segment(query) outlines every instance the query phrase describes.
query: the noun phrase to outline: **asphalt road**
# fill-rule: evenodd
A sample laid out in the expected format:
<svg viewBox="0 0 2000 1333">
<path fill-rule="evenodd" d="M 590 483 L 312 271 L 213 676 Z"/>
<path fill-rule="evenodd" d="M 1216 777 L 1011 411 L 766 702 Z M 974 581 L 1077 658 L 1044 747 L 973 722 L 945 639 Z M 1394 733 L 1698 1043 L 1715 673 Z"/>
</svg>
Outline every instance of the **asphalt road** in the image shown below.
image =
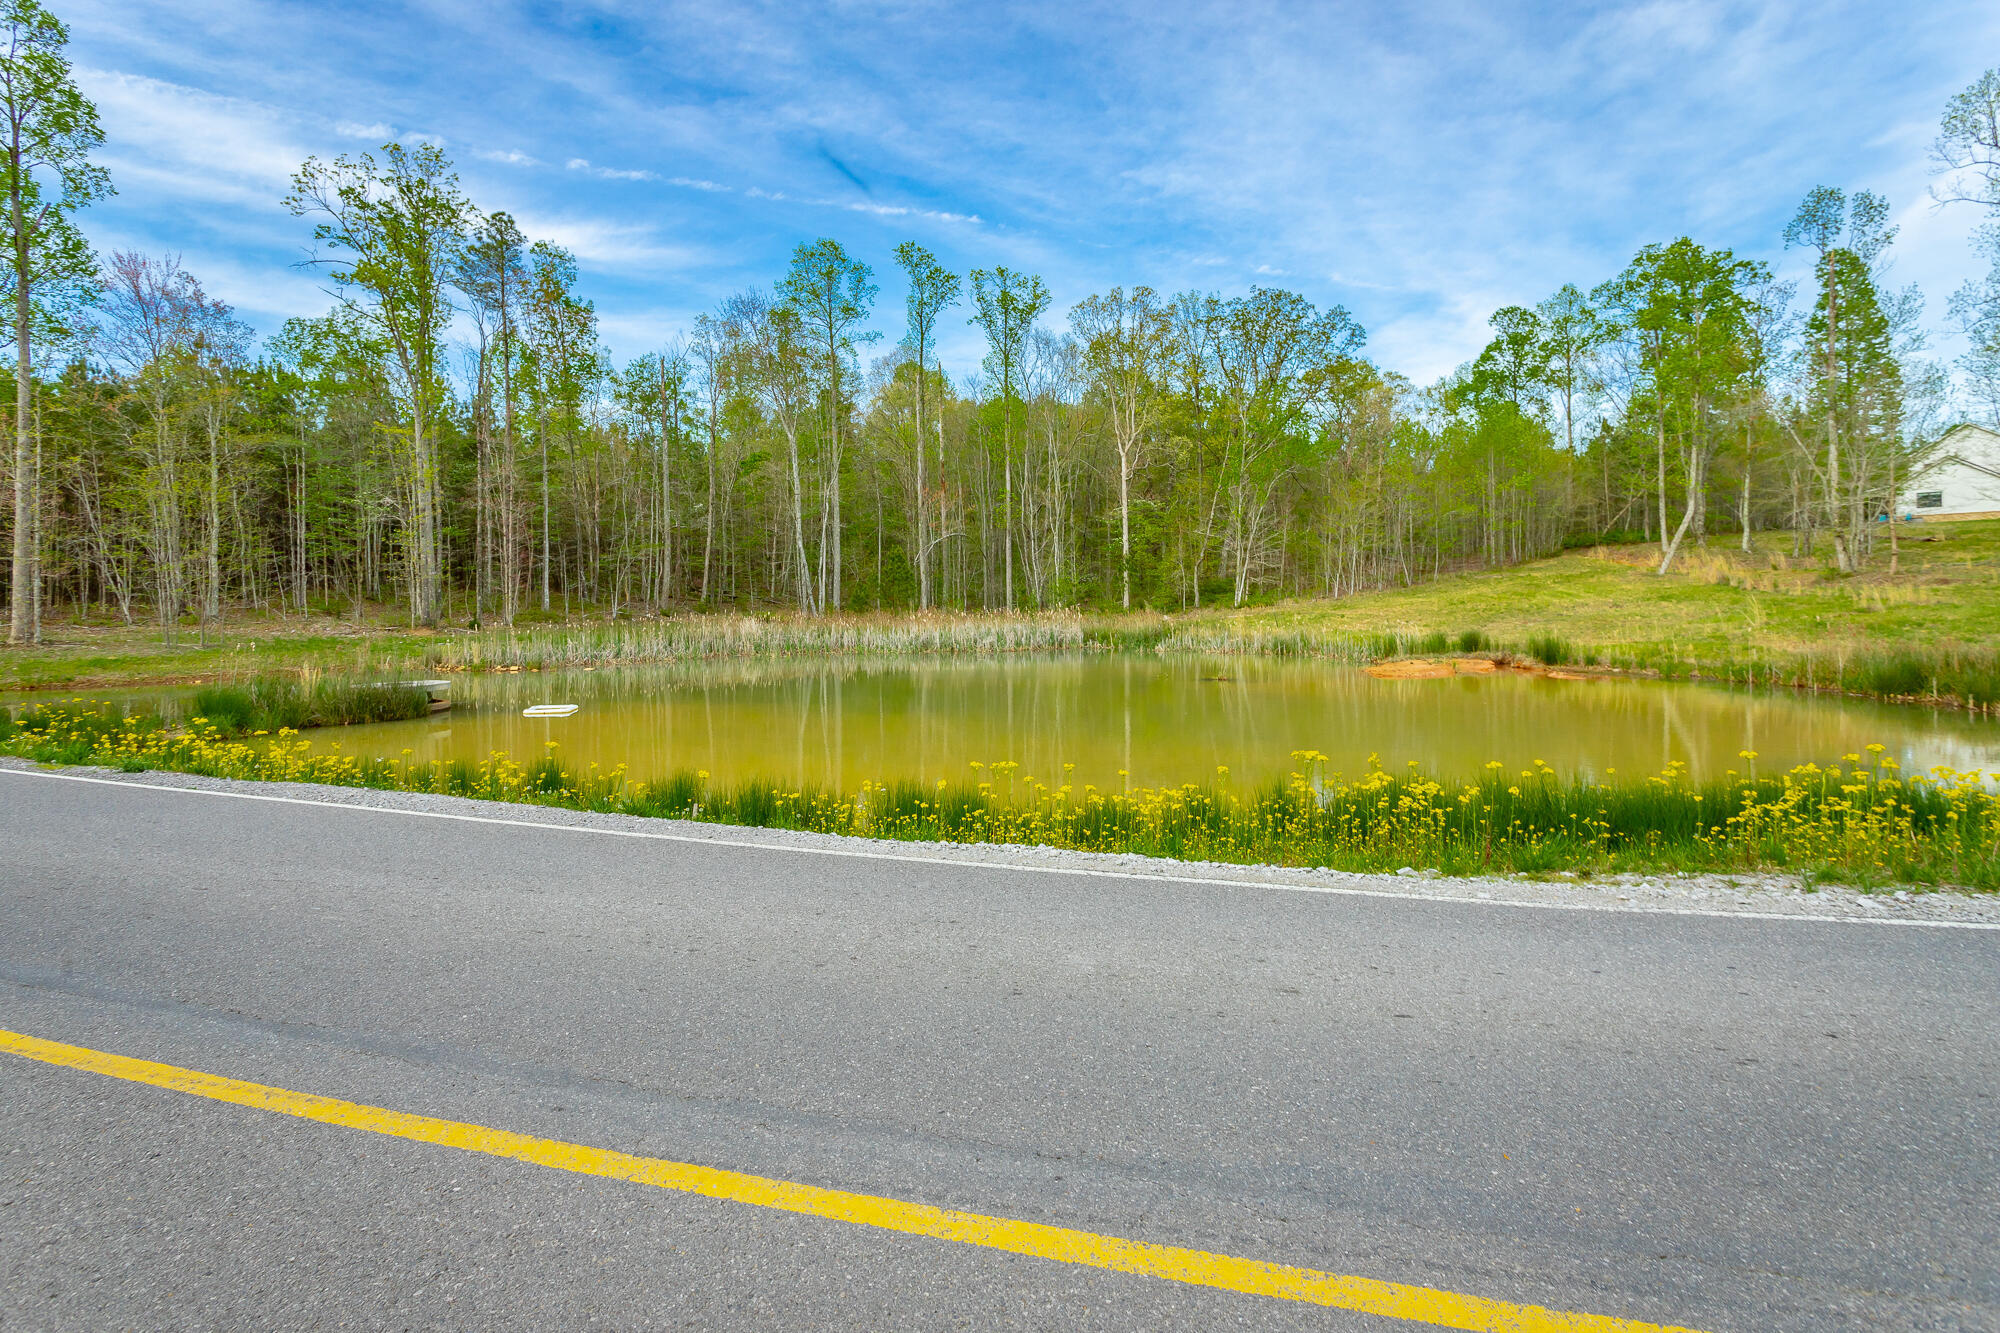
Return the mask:
<svg viewBox="0 0 2000 1333">
<path fill-rule="evenodd" d="M 2000 932 L 1556 910 L 1082 877 L 602 836 L 0 773 L 0 1028 L 406 1111 L 780 1178 L 1512 1301 L 1716 1330 L 2000 1329 Z M 0 1054 L 0 1327 L 1355 1328 L 1416 1325 L 1036 1259 L 561 1172 L 237 1107 Z"/>
</svg>

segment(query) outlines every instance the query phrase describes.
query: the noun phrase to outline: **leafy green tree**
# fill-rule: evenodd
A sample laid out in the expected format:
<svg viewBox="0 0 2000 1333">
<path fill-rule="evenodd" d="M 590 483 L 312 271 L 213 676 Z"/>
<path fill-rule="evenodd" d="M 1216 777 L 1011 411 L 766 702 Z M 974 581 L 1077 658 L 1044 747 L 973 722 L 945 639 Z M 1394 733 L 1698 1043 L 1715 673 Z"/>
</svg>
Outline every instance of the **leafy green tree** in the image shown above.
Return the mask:
<svg viewBox="0 0 2000 1333">
<path fill-rule="evenodd" d="M 551 609 L 554 551 L 553 466 L 549 443 L 556 441 L 573 464 L 584 427 L 584 407 L 601 371 L 594 306 L 575 293 L 578 273 L 574 254 L 550 242 L 540 241 L 530 247 L 523 319 L 530 393 L 535 406 L 540 517 L 540 607 L 545 613 Z"/>
<path fill-rule="evenodd" d="M 797 314 L 801 338 L 812 353 L 820 374 L 828 447 L 824 460 L 827 503 L 822 507 L 819 580 L 821 605 L 837 611 L 843 605 L 843 550 L 842 481 L 844 427 L 850 411 L 845 385 L 857 345 L 874 342 L 880 334 L 859 328 L 871 311 L 877 291 L 870 266 L 848 255 L 839 242 L 825 238 L 796 247 L 789 271 L 778 287 L 785 304 Z"/>
<path fill-rule="evenodd" d="M 1050 296 L 1041 278 L 998 267 L 993 270 L 973 270 L 971 274 L 975 311 L 969 322 L 983 329 L 989 345 L 988 363 L 999 372 L 1002 410 L 1004 606 L 1014 609 L 1014 464 L 1011 435 L 1012 412 L 1029 332 L 1049 304 Z"/>
<path fill-rule="evenodd" d="M 1242 605 L 1270 542 L 1271 501 L 1277 482 L 1292 461 L 1293 446 L 1304 443 L 1304 403 L 1299 391 L 1304 374 L 1358 355 L 1367 335 L 1343 307 L 1335 306 L 1322 313 L 1295 292 L 1256 287 L 1249 295 L 1223 304 L 1214 357 L 1233 430 L 1222 473 L 1229 504 L 1225 545 L 1232 557 L 1234 604 Z"/>
<path fill-rule="evenodd" d="M 1496 334 L 1472 365 L 1470 390 L 1478 396 L 1506 401 L 1521 415 L 1539 419 L 1545 410 L 1550 357 L 1545 326 L 1538 312 L 1519 306 L 1504 306 L 1488 319 Z"/>
<path fill-rule="evenodd" d="M 674 458 L 684 450 L 686 425 L 691 415 L 690 388 L 691 369 L 686 352 L 678 344 L 666 351 L 643 355 L 627 367 L 620 390 L 627 409 L 634 418 L 657 430 L 655 467 L 657 478 L 657 560 L 654 587 L 654 604 L 664 607 L 674 599 L 676 583 L 675 556 Z"/>
<path fill-rule="evenodd" d="M 1897 395 L 1884 379 L 1896 372 L 1874 269 L 1878 258 L 1893 240 L 1897 229 L 1887 225 L 1888 204 L 1881 196 L 1863 190 L 1851 196 L 1828 186 L 1810 191 L 1785 231 L 1785 244 L 1815 250 L 1818 291 L 1807 332 L 1810 363 L 1807 397 L 1812 420 L 1820 433 L 1819 474 L 1826 523 L 1833 539 L 1838 569 L 1857 570 L 1865 554 L 1867 493 L 1880 468 L 1882 448 L 1894 446 L 1894 433 L 1885 434 L 1886 399 Z"/>
<path fill-rule="evenodd" d="M 412 151 L 392 143 L 382 148 L 382 162 L 367 154 L 325 162 L 310 157 L 294 176 L 285 204 L 294 215 L 315 217 L 314 238 L 327 252 L 313 262 L 324 265 L 346 304 L 390 354 L 393 379 L 408 423 L 394 428 L 406 442 L 403 478 L 408 507 L 405 535 L 410 613 L 415 624 L 434 625 L 442 613 L 443 577 L 440 516 L 442 477 L 437 438 L 441 413 L 450 393 L 443 366 L 443 338 L 454 309 L 448 295 L 470 210 L 443 152 L 428 143 Z"/>
<path fill-rule="evenodd" d="M 516 416 L 522 355 L 521 312 L 529 279 L 526 261 L 527 240 L 510 214 L 495 211 L 472 226 L 453 279 L 468 299 L 479 341 L 474 402 L 474 431 L 479 450 L 478 513 L 480 587 L 475 589 L 475 607 L 483 613 L 487 585 L 498 582 L 501 619 L 511 626 L 517 613 L 520 584 L 521 537 L 518 487 L 519 445 Z M 493 392 L 498 388 L 498 440 L 494 439 Z M 489 561 L 497 566 L 497 576 L 485 577 Z"/>
<path fill-rule="evenodd" d="M 919 609 L 928 609 L 933 603 L 930 552 L 946 539 L 942 446 L 939 453 L 939 504 L 935 535 L 928 529 L 929 496 L 925 479 L 927 361 L 934 347 L 937 317 L 961 298 L 961 279 L 941 266 L 930 252 L 914 242 L 903 242 L 894 253 L 907 278 L 905 343 L 916 364 L 917 376 L 914 461 L 914 560 L 916 565 Z"/>
<path fill-rule="evenodd" d="M 1143 443 L 1157 412 L 1156 396 L 1170 330 L 1167 313 L 1153 289 L 1140 285 L 1127 294 L 1117 287 L 1104 296 L 1090 296 L 1071 311 L 1070 324 L 1081 346 L 1090 382 L 1109 420 L 1116 459 L 1118 493 L 1120 605 L 1127 610 L 1131 605 L 1131 483 Z"/>
<path fill-rule="evenodd" d="M 1750 347 L 1752 290 L 1770 279 L 1766 267 L 1754 261 L 1739 260 L 1727 249 L 1707 249 L 1684 237 L 1668 245 L 1647 245 L 1619 277 L 1601 290 L 1606 303 L 1619 311 L 1626 333 L 1638 341 L 1655 431 L 1662 546 L 1661 575 L 1670 569 L 1688 533 L 1706 508 L 1708 467 L 1722 438 L 1722 415 L 1741 388 L 1752 360 Z M 1667 535 L 1668 441 L 1672 440 L 1684 490 L 1683 515 L 1671 538 Z"/>
<path fill-rule="evenodd" d="M 1536 308 L 1543 330 L 1540 352 L 1543 382 L 1561 401 L 1566 451 L 1575 454 L 1579 403 L 1588 403 L 1598 391 L 1597 356 L 1611 333 L 1602 316 L 1590 299 L 1573 284 L 1566 284 Z"/>
<path fill-rule="evenodd" d="M 111 193 L 108 173 L 88 158 L 104 142 L 96 109 L 76 88 L 65 52 L 68 29 L 36 0 L 7 0 L 0 12 L 5 48 L 0 50 L 0 115 L 6 140 L 0 161 L 6 196 L 6 221 L 15 342 L 15 435 L 9 643 L 36 642 L 40 638 L 38 551 L 41 475 L 33 428 L 34 343 L 59 338 L 75 305 L 89 299 L 96 270 L 93 254 L 71 218 L 77 210 Z"/>
</svg>

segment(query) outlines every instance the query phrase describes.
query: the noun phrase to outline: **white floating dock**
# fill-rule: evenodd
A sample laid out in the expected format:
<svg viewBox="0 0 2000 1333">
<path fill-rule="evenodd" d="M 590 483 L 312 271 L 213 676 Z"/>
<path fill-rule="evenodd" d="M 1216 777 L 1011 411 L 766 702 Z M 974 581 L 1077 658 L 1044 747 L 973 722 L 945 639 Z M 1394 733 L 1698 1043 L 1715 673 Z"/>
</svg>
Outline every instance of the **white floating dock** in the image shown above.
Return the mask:
<svg viewBox="0 0 2000 1333">
<path fill-rule="evenodd" d="M 540 718 L 567 717 L 577 712 L 580 705 L 572 704 L 541 704 L 527 707 L 523 711 L 523 717 Z"/>
</svg>

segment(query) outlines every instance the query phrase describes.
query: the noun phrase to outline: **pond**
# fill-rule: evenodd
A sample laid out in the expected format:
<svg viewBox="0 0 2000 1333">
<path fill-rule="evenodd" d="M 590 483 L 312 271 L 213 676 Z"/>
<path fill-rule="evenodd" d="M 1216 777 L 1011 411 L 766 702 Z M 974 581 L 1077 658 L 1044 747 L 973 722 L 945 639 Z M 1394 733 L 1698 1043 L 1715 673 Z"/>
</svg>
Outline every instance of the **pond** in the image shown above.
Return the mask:
<svg viewBox="0 0 2000 1333">
<path fill-rule="evenodd" d="M 730 661 L 658 667 L 453 678 L 453 709 L 425 719 L 314 732 L 315 743 L 352 753 L 479 761 L 500 750 L 527 760 L 553 742 L 572 765 L 624 766 L 634 778 L 654 780 L 678 769 L 705 769 L 719 782 L 753 775 L 853 789 L 864 780 L 964 778 L 974 762 L 1015 761 L 1024 776 L 1110 788 L 1208 781 L 1225 765 L 1234 784 L 1258 783 L 1294 770 L 1293 751 L 1321 750 L 1331 771 L 1360 772 L 1374 755 L 1389 768 L 1413 760 L 1444 776 L 1470 776 L 1491 759 L 1519 770 L 1541 759 L 1565 775 L 1637 777 L 1679 760 L 1699 779 L 1744 767 L 1738 752 L 1756 750 L 1760 771 L 1833 760 L 1877 741 L 1912 773 L 1931 766 L 2000 769 L 2000 724 L 1959 713 L 1790 693 L 1612 678 L 1561 679 L 1512 673 L 1439 679 L 1379 680 L 1354 667 L 1314 661 L 1091 654 L 920 662 Z M 577 704 L 567 718 L 525 718 L 522 709 L 541 704 Z"/>
</svg>

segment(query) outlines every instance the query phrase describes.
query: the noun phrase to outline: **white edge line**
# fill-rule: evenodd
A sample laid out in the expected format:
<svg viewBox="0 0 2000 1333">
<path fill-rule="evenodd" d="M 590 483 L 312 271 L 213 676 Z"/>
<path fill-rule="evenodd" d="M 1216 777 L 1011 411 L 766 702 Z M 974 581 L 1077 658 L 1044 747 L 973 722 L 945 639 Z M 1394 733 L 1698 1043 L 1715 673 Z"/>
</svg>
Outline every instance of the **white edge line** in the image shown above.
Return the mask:
<svg viewBox="0 0 2000 1333">
<path fill-rule="evenodd" d="M 1967 930 L 2000 931 L 2000 922 L 1967 922 L 1667 907 L 1635 907 L 1407 893 L 1387 890 L 1073 867 L 1047 866 L 847 848 L 787 844 L 636 829 L 623 829 L 361 804 L 353 802 L 229 791 L 0 766 L 0 773 L 141 790 L 221 797 L 360 812 L 764 851 L 969 868 L 1213 887 L 1256 888 L 1310 894 L 1363 897 L 1477 907 L 1507 907 L 1579 912 L 1608 912 L 1632 916 L 1658 915 Z M 442 793 L 395 793 L 399 795 L 443 796 L 447 799 L 470 799 Z"/>
</svg>

